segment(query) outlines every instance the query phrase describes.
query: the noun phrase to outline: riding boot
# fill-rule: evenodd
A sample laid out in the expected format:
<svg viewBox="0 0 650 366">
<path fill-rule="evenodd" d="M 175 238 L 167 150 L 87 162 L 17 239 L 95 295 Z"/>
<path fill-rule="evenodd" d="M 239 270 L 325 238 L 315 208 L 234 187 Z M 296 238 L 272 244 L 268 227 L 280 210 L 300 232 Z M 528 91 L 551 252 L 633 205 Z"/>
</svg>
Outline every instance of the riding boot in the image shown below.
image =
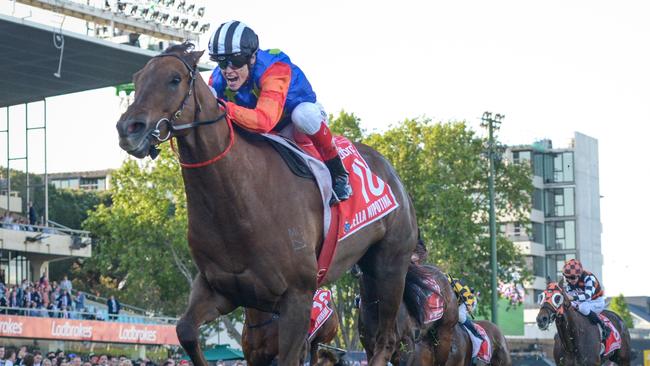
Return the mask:
<svg viewBox="0 0 650 366">
<path fill-rule="evenodd" d="M 600 325 L 602 330 L 602 336 L 603 341 L 606 341 L 611 331 L 595 312 L 591 311 L 587 317 L 594 325 Z"/>
<path fill-rule="evenodd" d="M 326 123 L 322 122 L 319 131 L 313 134 L 308 136 L 320 154 L 330 172 L 334 194 L 339 201 L 345 201 L 351 196 L 352 190 L 349 181 L 348 173 L 345 168 L 338 153 L 338 149 L 334 142 L 334 138 Z"/>
<path fill-rule="evenodd" d="M 474 323 L 468 318 L 463 325 L 475 336 L 480 339 L 484 340 L 483 337 L 478 331 L 474 325 Z"/>
<path fill-rule="evenodd" d="M 344 201 L 348 199 L 352 194 L 352 189 L 349 183 L 349 177 L 348 173 L 343 165 L 341 158 L 337 154 L 335 158 L 325 161 L 325 163 L 329 170 L 331 175 L 333 190 L 335 194 L 339 201 Z"/>
</svg>

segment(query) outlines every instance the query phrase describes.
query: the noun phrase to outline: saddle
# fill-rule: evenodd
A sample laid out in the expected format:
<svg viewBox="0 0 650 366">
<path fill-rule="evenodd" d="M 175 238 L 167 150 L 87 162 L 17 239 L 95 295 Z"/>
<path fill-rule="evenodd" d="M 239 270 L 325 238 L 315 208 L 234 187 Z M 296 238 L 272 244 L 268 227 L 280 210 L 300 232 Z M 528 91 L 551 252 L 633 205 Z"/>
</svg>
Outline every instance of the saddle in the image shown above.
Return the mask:
<svg viewBox="0 0 650 366">
<path fill-rule="evenodd" d="M 301 178 L 303 178 L 315 180 L 315 177 L 308 165 L 295 151 L 296 150 L 300 150 L 300 148 L 292 139 L 285 138 L 286 143 L 294 148 L 294 151 L 284 144 L 276 140 L 269 138 L 262 134 L 254 133 L 246 130 L 234 123 L 233 126 L 242 137 L 252 141 L 266 141 L 275 149 L 285 162 L 293 174 Z"/>
</svg>

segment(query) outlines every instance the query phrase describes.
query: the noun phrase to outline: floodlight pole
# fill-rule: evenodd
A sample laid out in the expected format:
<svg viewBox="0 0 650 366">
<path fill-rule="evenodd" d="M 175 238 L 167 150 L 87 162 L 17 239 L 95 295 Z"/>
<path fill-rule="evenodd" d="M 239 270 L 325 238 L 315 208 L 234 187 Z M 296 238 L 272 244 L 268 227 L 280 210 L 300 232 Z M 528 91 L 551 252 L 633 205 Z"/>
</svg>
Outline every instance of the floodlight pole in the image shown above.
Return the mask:
<svg viewBox="0 0 650 366">
<path fill-rule="evenodd" d="M 496 324 L 498 319 L 498 304 L 497 281 L 497 247 L 496 243 L 497 235 L 496 225 L 495 202 L 495 189 L 494 185 L 495 173 L 495 152 L 494 135 L 495 129 L 498 129 L 500 124 L 505 115 L 497 114 L 492 118 L 492 112 L 484 112 L 481 125 L 488 128 L 488 148 L 489 170 L 488 184 L 489 194 L 489 221 L 490 243 L 491 281 L 491 321 Z"/>
</svg>

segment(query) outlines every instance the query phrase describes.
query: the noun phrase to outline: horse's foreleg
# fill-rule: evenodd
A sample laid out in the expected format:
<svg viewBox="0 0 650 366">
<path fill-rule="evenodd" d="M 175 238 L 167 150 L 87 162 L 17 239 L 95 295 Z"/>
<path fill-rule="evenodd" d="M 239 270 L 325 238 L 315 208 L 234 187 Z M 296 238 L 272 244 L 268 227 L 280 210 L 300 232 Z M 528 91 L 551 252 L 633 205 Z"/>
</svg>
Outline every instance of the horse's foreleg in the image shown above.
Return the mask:
<svg viewBox="0 0 650 366">
<path fill-rule="evenodd" d="M 436 344 L 434 352 L 435 354 L 435 361 L 434 365 L 438 366 L 442 366 L 446 365 L 448 360 L 451 349 L 452 337 L 453 330 L 455 325 L 451 325 L 451 328 L 443 329 L 439 329 L 436 333 Z"/>
<path fill-rule="evenodd" d="M 363 298 L 362 302 L 368 303 L 377 302 L 378 311 L 377 315 L 378 325 L 375 337 L 373 356 L 368 362 L 368 366 L 386 365 L 390 360 L 397 345 L 397 336 L 395 330 L 396 320 L 404 289 L 404 281 L 408 265 L 408 257 L 398 258 L 394 256 L 385 258 L 371 258 L 363 263 L 364 276 L 363 280 L 367 290 L 367 298 Z M 400 266 L 399 261 L 403 262 Z"/>
<path fill-rule="evenodd" d="M 279 351 L 278 360 L 280 365 L 286 365 L 295 366 L 299 365 L 301 356 L 307 341 L 307 335 L 309 328 L 310 318 L 312 303 L 312 293 L 306 292 L 303 294 L 294 294 L 285 296 L 280 305 L 279 332 Z"/>
<path fill-rule="evenodd" d="M 310 351 L 310 366 L 313 366 L 317 364 L 318 360 L 318 341 L 314 341 L 310 343 L 310 348 L 309 353 Z"/>
<path fill-rule="evenodd" d="M 432 366 L 435 359 L 434 353 L 430 345 L 422 343 L 424 342 L 420 341 L 415 344 L 412 352 L 408 356 L 406 364 L 408 366 Z"/>
<path fill-rule="evenodd" d="M 223 314 L 230 312 L 234 307 L 224 298 L 216 293 L 212 290 L 203 276 L 199 273 L 196 277 L 193 283 L 190 295 L 188 308 L 177 324 L 176 329 L 177 335 L 181 345 L 190 357 L 194 366 L 208 366 L 202 352 L 198 340 L 198 329 L 200 325 L 215 319 L 220 315 L 220 308 Z"/>
</svg>

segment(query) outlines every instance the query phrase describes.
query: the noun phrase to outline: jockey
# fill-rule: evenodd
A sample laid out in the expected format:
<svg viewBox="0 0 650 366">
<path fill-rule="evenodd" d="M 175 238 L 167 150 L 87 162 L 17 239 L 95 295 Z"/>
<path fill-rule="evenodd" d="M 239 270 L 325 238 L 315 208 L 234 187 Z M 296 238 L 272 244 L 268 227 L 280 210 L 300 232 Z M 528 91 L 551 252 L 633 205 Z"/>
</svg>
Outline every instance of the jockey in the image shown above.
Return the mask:
<svg viewBox="0 0 650 366">
<path fill-rule="evenodd" d="M 240 126 L 252 132 L 263 133 L 281 130 L 291 123 L 301 132 L 308 136 L 320 154 L 331 174 L 333 189 L 339 201 L 347 200 L 352 193 L 347 172 L 343 165 L 328 125 L 327 114 L 316 100 L 316 96 L 304 73 L 289 58 L 286 54 L 277 49 L 259 50 L 258 37 L 252 29 L 238 21 L 230 21 L 219 26 L 208 43 L 210 59 L 218 63 L 218 67 L 212 73 L 209 83 L 218 97 L 226 100 L 228 116 Z"/>
<path fill-rule="evenodd" d="M 466 327 L 475 336 L 480 339 L 484 339 L 482 336 L 477 330 L 468 315 L 472 315 L 477 306 L 477 300 L 473 293 L 473 290 L 465 284 L 463 280 L 453 278 L 451 275 L 447 274 L 447 278 L 452 287 L 452 288 L 455 293 L 458 300 L 459 319 L 458 322 Z"/>
<path fill-rule="evenodd" d="M 570 259 L 565 264 L 563 268 L 563 274 L 566 281 L 565 290 L 570 300 L 580 313 L 584 315 L 594 324 L 600 324 L 603 331 L 603 339 L 606 340 L 611 331 L 597 315 L 605 309 L 604 292 L 601 285 L 594 274 L 583 269 L 581 262 L 575 259 Z"/>
</svg>

